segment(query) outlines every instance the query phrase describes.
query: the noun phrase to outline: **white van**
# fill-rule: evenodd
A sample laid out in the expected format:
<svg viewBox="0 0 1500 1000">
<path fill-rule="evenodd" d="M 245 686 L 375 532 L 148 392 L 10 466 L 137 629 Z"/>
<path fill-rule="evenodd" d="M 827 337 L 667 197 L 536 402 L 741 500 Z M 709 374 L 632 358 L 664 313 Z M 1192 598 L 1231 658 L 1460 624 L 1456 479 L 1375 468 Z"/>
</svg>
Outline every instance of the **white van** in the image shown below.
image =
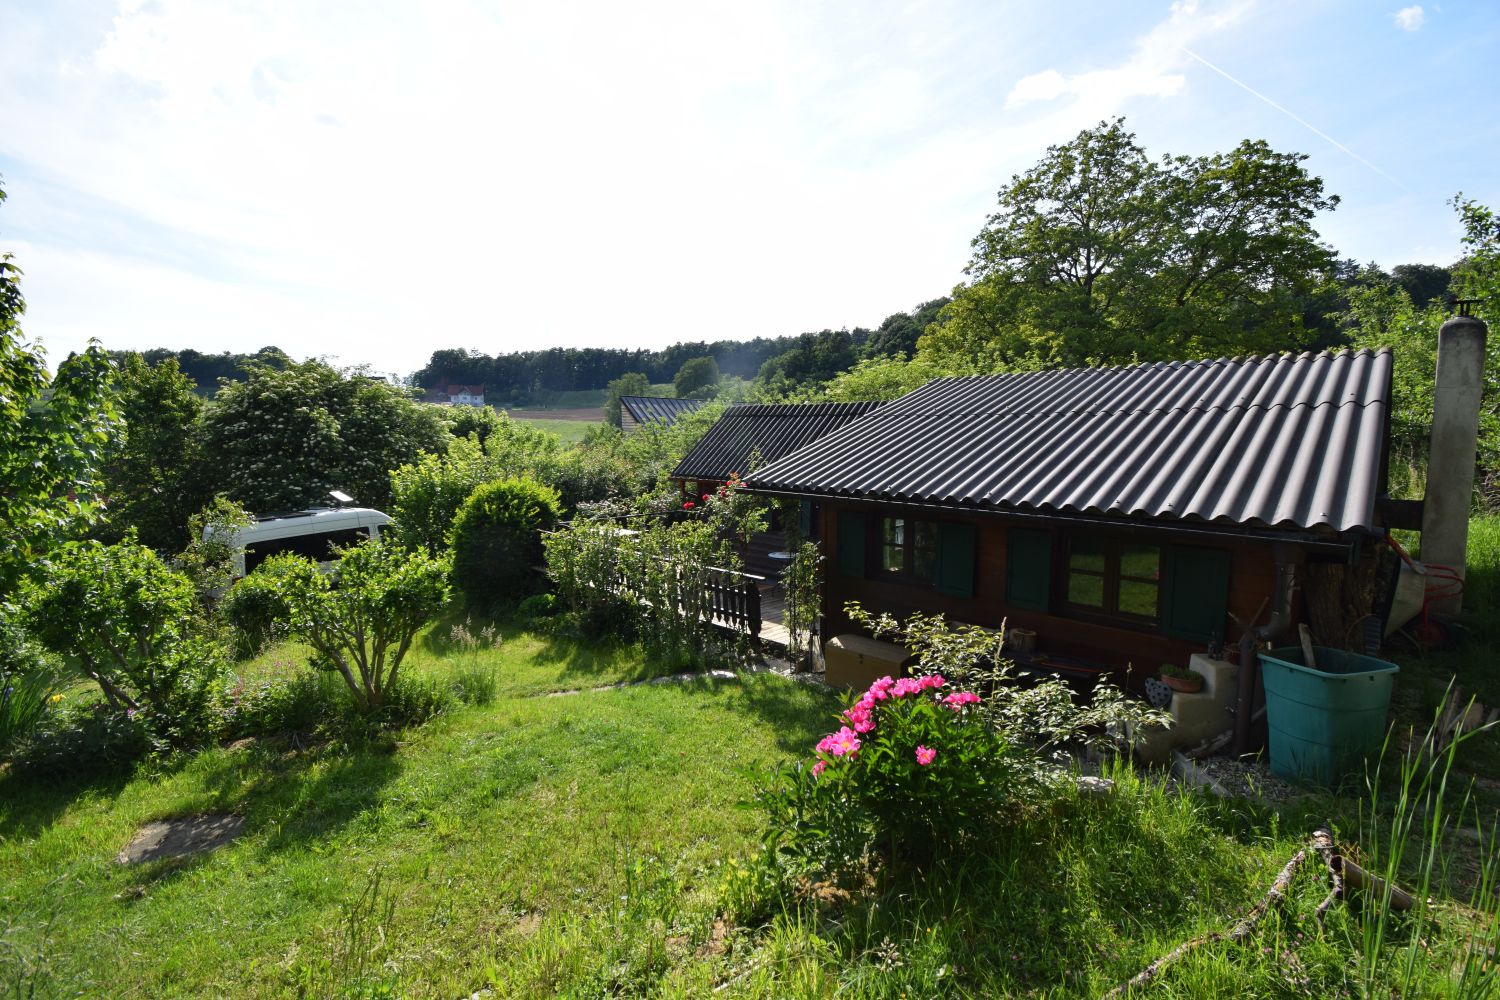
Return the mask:
<svg viewBox="0 0 1500 1000">
<path fill-rule="evenodd" d="M 284 552 L 291 552 L 316 560 L 322 569 L 327 570 L 336 556 L 334 549 L 351 546 L 363 540 L 380 538 L 382 530 L 391 523 L 391 518 L 378 510 L 354 507 L 312 509 L 257 517 L 254 524 L 237 532 L 235 538 L 234 577 L 239 580 L 270 556 Z"/>
</svg>

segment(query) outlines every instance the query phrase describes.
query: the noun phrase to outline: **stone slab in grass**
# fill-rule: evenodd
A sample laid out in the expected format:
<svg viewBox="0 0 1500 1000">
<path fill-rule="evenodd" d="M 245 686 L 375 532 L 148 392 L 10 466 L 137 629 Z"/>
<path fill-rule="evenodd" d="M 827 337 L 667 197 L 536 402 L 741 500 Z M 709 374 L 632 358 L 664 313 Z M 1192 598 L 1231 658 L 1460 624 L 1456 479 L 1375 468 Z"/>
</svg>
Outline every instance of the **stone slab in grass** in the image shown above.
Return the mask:
<svg viewBox="0 0 1500 1000">
<path fill-rule="evenodd" d="M 155 821 L 145 824 L 126 847 L 116 857 L 116 863 L 130 865 L 171 858 L 189 856 L 214 850 L 234 840 L 242 833 L 244 820 L 241 816 L 225 814 L 209 814 L 171 820 Z"/>
</svg>

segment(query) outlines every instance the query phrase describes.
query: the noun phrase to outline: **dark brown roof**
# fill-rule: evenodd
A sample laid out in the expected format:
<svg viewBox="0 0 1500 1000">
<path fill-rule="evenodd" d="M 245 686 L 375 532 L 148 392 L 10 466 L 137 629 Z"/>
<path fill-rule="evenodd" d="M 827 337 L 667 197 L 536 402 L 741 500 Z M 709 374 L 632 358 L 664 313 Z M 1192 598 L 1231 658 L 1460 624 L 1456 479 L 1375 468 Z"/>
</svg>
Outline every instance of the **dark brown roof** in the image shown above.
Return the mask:
<svg viewBox="0 0 1500 1000">
<path fill-rule="evenodd" d="M 1373 529 L 1375 502 L 1380 490 L 1392 364 L 1391 352 L 1385 349 L 1016 374 L 938 379 L 748 476 L 750 488 L 772 492 L 845 497 L 979 508 L 1087 513 L 1271 527 Z"/>
<path fill-rule="evenodd" d="M 726 481 L 732 473 L 748 474 L 751 456 L 758 452 L 763 462 L 771 462 L 821 438 L 879 406 L 878 401 L 810 404 L 739 404 L 728 409 L 672 472 L 674 478 Z"/>
</svg>

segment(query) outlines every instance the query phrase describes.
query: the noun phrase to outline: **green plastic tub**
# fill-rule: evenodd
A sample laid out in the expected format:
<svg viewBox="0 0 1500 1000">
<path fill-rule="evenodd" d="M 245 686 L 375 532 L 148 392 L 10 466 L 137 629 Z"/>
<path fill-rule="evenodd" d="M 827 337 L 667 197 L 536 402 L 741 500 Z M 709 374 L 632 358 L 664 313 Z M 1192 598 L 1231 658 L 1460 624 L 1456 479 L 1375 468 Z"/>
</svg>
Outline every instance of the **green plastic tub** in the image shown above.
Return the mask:
<svg viewBox="0 0 1500 1000">
<path fill-rule="evenodd" d="M 1270 766 L 1273 773 L 1286 779 L 1332 787 L 1358 773 L 1364 760 L 1382 746 L 1392 686 L 1398 666 L 1387 661 L 1326 647 L 1313 647 L 1317 670 L 1306 667 L 1301 647 L 1283 647 L 1260 653 L 1269 733 Z"/>
</svg>

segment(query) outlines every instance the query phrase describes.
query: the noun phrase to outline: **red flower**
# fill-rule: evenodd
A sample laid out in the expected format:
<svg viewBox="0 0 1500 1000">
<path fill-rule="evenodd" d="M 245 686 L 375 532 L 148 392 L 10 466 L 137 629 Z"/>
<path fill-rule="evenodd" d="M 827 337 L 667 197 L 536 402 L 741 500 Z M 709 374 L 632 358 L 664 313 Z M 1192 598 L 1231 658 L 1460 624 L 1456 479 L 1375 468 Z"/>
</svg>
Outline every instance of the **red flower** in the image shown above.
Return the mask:
<svg viewBox="0 0 1500 1000">
<path fill-rule="evenodd" d="M 683 505 L 683 509 L 688 510 L 693 509 L 695 505 L 693 501 L 686 501 Z"/>
<path fill-rule="evenodd" d="M 702 496 L 702 500 L 706 501 L 710 499 L 710 495 L 708 494 L 703 494 Z"/>
</svg>

